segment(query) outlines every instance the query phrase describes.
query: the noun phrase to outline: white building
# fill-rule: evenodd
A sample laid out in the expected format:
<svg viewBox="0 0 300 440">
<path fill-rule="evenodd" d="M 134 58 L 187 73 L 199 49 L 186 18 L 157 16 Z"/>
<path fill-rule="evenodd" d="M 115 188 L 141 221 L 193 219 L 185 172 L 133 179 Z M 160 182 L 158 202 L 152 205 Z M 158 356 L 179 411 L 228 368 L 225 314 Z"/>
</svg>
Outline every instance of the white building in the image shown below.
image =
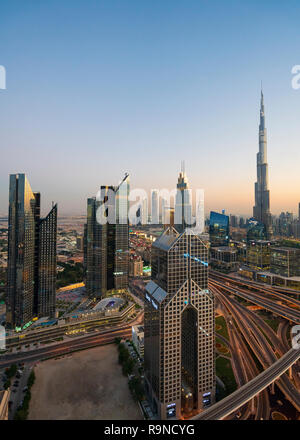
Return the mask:
<svg viewBox="0 0 300 440">
<path fill-rule="evenodd" d="M 135 347 L 140 357 L 140 358 L 144 358 L 144 327 L 139 325 L 140 326 L 133 326 L 132 329 L 132 340 Z"/>
<path fill-rule="evenodd" d="M 157 189 L 153 189 L 151 193 L 151 223 L 155 225 L 158 225 L 159 223 L 159 193 Z"/>
</svg>

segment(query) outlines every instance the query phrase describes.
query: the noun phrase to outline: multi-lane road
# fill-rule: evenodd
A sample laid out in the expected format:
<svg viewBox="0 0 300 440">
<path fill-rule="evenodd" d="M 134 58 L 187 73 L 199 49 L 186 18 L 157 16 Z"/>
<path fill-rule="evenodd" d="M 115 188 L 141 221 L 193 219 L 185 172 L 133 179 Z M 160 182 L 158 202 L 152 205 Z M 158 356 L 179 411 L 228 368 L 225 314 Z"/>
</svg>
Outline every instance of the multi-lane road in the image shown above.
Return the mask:
<svg viewBox="0 0 300 440">
<path fill-rule="evenodd" d="M 249 401 L 277 379 L 295 363 L 300 357 L 300 350 L 290 349 L 283 357 L 276 361 L 273 365 L 233 393 L 223 399 L 222 400 L 200 414 L 193 417 L 191 420 L 214 420 L 223 419 Z"/>
<path fill-rule="evenodd" d="M 235 355 L 232 359 L 234 367 L 236 363 L 236 358 L 239 357 L 240 368 L 243 364 L 241 357 L 244 357 L 244 370 L 239 380 L 240 383 L 246 371 L 247 367 L 246 363 L 250 364 L 252 355 L 248 352 L 248 356 L 243 343 L 243 339 L 251 349 L 259 361 L 265 371 L 277 362 L 279 356 L 283 366 L 285 353 L 290 349 L 288 342 L 286 333 L 288 328 L 288 322 L 286 321 L 281 324 L 277 334 L 272 330 L 260 316 L 249 310 L 238 302 L 235 298 L 241 296 L 239 292 L 243 289 L 248 289 L 247 293 L 252 301 L 249 302 L 255 302 L 263 296 L 262 302 L 265 302 L 266 292 L 259 294 L 259 288 L 255 286 L 253 296 L 252 286 L 244 286 L 243 282 L 232 280 L 227 276 L 222 277 L 222 274 L 212 275 L 210 278 L 210 289 L 214 292 L 216 297 L 222 305 L 227 324 L 231 348 Z M 290 366 L 294 364 L 292 372 L 292 380 L 285 373 L 275 378 L 274 379 L 287 398 L 298 410 L 300 409 L 299 378 L 297 364 L 297 359 L 299 359 L 299 350 L 292 350 L 291 354 L 295 351 L 296 361 L 293 361 Z M 264 407 L 269 403 L 266 394 L 263 396 L 264 402 L 262 400 L 262 393 L 256 395 L 256 418 L 266 419 L 267 413 Z M 293 301 L 293 311 L 295 315 L 294 321 L 299 318 L 298 302 Z M 268 291 L 268 294 L 274 294 L 273 302 L 277 308 L 276 300 L 278 298 L 276 293 Z M 267 387 L 267 380 L 264 387 L 260 387 L 261 391 Z M 247 392 L 245 402 L 250 400 Z M 235 326 L 231 325 L 231 318 L 235 322 Z M 285 297 L 286 304 L 291 300 Z M 278 314 L 282 316 L 282 309 Z M 242 386 L 238 391 L 245 388 Z M 255 374 L 258 380 L 259 375 Z M 292 355 L 290 359 L 295 359 Z M 268 374 L 264 377 L 268 379 Z M 226 318 L 229 314 L 230 319 Z"/>
<path fill-rule="evenodd" d="M 94 347 L 113 342 L 116 337 L 127 338 L 131 336 L 132 326 L 141 323 L 143 320 L 143 313 L 139 313 L 141 314 L 133 321 L 127 324 L 120 324 L 114 328 L 99 331 L 92 334 L 71 338 L 70 336 L 69 340 L 60 342 L 54 343 L 46 347 L 38 348 L 33 350 L 10 354 L 0 356 L 0 368 L 7 367 L 13 363 L 24 362 L 32 362 L 53 357 L 69 354 L 75 351 Z"/>
</svg>

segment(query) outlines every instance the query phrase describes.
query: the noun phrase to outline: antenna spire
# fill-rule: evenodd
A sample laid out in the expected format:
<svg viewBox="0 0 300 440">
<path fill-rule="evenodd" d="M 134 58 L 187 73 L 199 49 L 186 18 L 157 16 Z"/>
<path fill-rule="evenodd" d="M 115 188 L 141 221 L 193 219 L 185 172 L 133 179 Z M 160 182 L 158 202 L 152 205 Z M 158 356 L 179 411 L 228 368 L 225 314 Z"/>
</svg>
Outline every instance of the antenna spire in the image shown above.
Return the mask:
<svg viewBox="0 0 300 440">
<path fill-rule="evenodd" d="M 185 174 L 185 162 L 183 159 L 181 162 L 181 170 L 182 174 Z"/>
</svg>

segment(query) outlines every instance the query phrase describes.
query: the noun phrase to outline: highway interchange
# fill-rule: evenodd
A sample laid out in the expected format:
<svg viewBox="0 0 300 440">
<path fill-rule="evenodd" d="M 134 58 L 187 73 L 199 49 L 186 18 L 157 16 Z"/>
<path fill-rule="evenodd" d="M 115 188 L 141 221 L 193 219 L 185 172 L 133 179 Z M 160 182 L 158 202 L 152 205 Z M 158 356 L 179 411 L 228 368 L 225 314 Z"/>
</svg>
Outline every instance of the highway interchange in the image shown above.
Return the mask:
<svg viewBox="0 0 300 440">
<path fill-rule="evenodd" d="M 291 325 L 300 323 L 300 302 L 293 293 L 288 293 L 278 290 L 211 271 L 209 281 L 209 287 L 215 295 L 217 311 L 225 318 L 229 340 L 217 335 L 230 350 L 233 371 L 239 388 L 233 393 L 199 415 L 195 416 L 195 419 L 254 418 L 260 420 L 269 420 L 271 411 L 268 388 L 275 381 L 285 397 L 300 412 L 300 367 L 299 363 L 300 351 L 291 348 L 289 340 L 289 333 Z M 90 333 L 71 336 L 59 342 L 54 339 L 63 334 L 62 329 L 54 328 L 32 334 L 25 341 L 32 343 L 37 337 L 41 340 L 53 338 L 53 342 L 45 346 L 39 346 L 23 351 L 1 355 L 0 360 L 0 368 L 5 368 L 13 363 L 22 362 L 28 365 L 48 358 L 67 355 L 75 351 L 94 347 L 112 342 L 117 337 L 130 338 L 132 326 L 143 322 L 143 311 L 132 322 L 122 323 L 112 326 L 100 327 L 95 324 L 91 323 Z M 245 301 L 249 304 L 255 304 L 271 312 L 280 319 L 277 331 L 273 330 L 260 316 L 245 305 Z M 143 280 L 132 280 L 130 287 L 131 293 L 138 297 L 138 303 L 144 298 Z"/>
</svg>

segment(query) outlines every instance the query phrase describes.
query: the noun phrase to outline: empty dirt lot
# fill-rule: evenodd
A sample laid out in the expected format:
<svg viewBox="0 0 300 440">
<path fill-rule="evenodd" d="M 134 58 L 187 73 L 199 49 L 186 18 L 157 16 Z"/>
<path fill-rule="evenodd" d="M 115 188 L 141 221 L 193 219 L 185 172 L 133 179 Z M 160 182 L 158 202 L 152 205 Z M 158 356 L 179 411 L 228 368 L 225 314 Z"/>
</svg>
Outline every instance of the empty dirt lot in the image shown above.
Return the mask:
<svg viewBox="0 0 300 440">
<path fill-rule="evenodd" d="M 118 361 L 117 349 L 115 345 L 108 345 L 76 353 L 71 356 L 39 363 L 35 368 L 36 380 L 33 386 L 28 419 L 35 420 L 71 420 L 95 420 L 99 419 L 132 420 L 142 419 L 140 411 L 130 394 L 126 377 L 123 376 Z"/>
</svg>

